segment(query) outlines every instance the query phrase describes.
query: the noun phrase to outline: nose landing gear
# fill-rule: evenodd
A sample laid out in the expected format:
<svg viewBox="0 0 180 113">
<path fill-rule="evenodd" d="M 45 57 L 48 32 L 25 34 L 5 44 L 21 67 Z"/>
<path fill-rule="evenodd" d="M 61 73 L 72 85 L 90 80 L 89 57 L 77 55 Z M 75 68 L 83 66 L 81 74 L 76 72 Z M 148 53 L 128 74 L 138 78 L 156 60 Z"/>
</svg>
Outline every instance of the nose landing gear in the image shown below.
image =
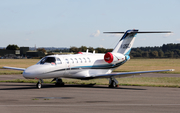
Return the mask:
<svg viewBox="0 0 180 113">
<path fill-rule="evenodd" d="M 41 79 L 39 79 L 38 84 L 37 82 L 36 86 L 39 90 L 42 86 L 43 80 Z"/>
</svg>

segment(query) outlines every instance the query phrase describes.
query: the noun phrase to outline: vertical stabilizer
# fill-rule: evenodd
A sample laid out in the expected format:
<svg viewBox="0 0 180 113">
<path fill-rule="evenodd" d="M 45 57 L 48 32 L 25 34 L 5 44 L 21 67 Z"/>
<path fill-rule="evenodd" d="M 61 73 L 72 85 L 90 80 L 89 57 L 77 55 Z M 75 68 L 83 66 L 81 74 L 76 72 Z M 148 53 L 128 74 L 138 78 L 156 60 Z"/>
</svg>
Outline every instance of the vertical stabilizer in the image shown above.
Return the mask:
<svg viewBox="0 0 180 113">
<path fill-rule="evenodd" d="M 137 35 L 138 30 L 127 30 L 122 37 L 112 52 L 115 53 L 120 53 L 125 55 L 129 55 L 135 39 L 136 33 Z"/>
</svg>

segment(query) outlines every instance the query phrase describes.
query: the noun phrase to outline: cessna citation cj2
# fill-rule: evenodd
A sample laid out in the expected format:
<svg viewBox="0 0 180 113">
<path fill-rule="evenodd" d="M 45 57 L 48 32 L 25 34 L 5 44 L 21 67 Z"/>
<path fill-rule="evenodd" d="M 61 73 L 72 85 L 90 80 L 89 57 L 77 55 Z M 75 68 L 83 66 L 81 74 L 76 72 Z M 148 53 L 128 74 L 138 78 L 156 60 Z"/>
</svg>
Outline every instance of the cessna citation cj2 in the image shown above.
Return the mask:
<svg viewBox="0 0 180 113">
<path fill-rule="evenodd" d="M 23 73 L 24 78 L 29 79 L 38 79 L 37 88 L 41 88 L 43 81 L 43 79 L 48 79 L 52 78 L 53 80 L 51 81 L 56 81 L 55 85 L 60 86 L 64 85 L 61 78 L 69 78 L 85 80 L 100 78 L 109 78 L 109 87 L 117 87 L 118 85 L 118 81 L 114 78 L 117 77 L 123 77 L 131 75 L 146 73 L 158 72 L 169 71 L 173 71 L 173 69 L 163 70 L 145 71 L 133 72 L 111 73 L 112 71 L 122 65 L 129 60 L 130 60 L 130 56 L 129 55 L 137 33 L 172 33 L 167 31 L 159 32 L 140 32 L 137 30 L 128 30 L 125 32 L 104 32 L 107 33 L 124 33 L 124 34 L 117 44 L 113 51 L 111 52 L 107 52 L 106 54 L 92 53 L 84 52 L 79 52 L 82 54 L 66 55 L 53 55 L 47 56 L 43 58 L 36 64 L 27 68 L 27 69 L 22 68 L 8 67 L 3 67 L 5 68 L 19 70 L 25 71 Z"/>
</svg>

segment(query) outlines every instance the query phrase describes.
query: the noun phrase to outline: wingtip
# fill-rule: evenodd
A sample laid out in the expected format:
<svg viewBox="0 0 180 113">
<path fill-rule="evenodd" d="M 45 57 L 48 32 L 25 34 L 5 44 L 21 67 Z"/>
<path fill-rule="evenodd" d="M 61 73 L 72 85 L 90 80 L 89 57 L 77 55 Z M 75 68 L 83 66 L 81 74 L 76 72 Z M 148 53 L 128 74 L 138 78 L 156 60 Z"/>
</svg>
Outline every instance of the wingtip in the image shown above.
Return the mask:
<svg viewBox="0 0 180 113">
<path fill-rule="evenodd" d="M 175 69 L 170 69 L 170 71 L 175 71 Z"/>
<path fill-rule="evenodd" d="M 4 66 L 1 68 L 6 68 L 8 66 Z"/>
</svg>

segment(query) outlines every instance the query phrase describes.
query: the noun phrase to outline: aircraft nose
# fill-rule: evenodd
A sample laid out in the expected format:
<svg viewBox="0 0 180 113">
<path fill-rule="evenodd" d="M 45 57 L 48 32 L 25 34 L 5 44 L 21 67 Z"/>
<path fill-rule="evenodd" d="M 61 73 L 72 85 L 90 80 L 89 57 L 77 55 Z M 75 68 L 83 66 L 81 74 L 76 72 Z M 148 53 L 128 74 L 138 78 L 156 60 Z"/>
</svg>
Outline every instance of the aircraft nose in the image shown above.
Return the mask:
<svg viewBox="0 0 180 113">
<path fill-rule="evenodd" d="M 23 72 L 23 77 L 27 79 L 33 77 L 31 75 L 33 74 L 29 73 L 26 71 L 27 69 Z"/>
<path fill-rule="evenodd" d="M 23 73 L 23 77 L 27 79 L 34 78 L 34 73 L 29 70 L 31 69 L 26 69 Z"/>
<path fill-rule="evenodd" d="M 42 71 L 41 70 L 38 66 L 34 65 L 35 66 L 28 67 L 23 73 L 23 77 L 27 79 L 39 78 L 38 77 L 38 75 L 42 74 Z"/>
</svg>

